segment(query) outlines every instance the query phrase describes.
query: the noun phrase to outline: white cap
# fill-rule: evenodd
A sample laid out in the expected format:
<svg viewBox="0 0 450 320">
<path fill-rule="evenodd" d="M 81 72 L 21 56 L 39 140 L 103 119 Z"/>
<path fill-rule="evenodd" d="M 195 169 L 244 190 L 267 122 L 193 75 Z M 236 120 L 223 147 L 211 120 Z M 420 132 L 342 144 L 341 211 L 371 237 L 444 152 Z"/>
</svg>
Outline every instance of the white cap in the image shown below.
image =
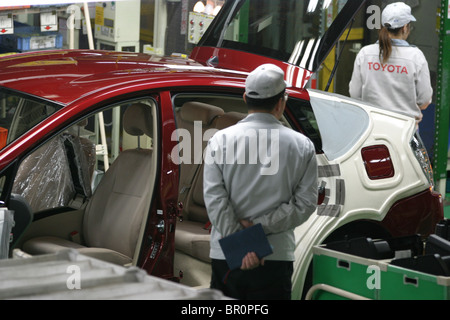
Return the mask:
<svg viewBox="0 0 450 320">
<path fill-rule="evenodd" d="M 395 29 L 400 28 L 412 21 L 416 21 L 416 19 L 411 13 L 411 7 L 406 4 L 402 2 L 396 2 L 386 6 L 382 13 L 382 25 L 390 29 Z"/>
<path fill-rule="evenodd" d="M 246 80 L 246 95 L 251 98 L 256 99 L 264 99 L 273 97 L 282 92 L 286 88 L 286 84 L 284 80 L 284 74 L 283 70 L 279 67 L 273 64 L 263 64 L 258 67 L 249 74 Z"/>
</svg>

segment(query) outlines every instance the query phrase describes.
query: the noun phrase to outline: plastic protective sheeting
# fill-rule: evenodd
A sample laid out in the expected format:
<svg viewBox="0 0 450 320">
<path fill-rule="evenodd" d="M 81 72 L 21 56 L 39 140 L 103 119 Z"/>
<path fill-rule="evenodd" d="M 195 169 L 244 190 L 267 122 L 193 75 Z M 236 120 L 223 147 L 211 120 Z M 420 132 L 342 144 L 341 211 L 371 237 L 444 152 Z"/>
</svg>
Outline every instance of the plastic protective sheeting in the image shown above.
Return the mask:
<svg viewBox="0 0 450 320">
<path fill-rule="evenodd" d="M 66 152 L 70 167 L 76 193 L 88 198 L 92 195 L 91 184 L 96 158 L 96 154 L 95 145 L 88 139 L 69 134 L 63 134 L 63 139 Z"/>
<path fill-rule="evenodd" d="M 0 261 L 0 300 L 135 300 L 232 300 L 216 289 L 203 288 L 199 289 L 190 287 L 168 280 L 149 275 L 144 270 L 133 267 L 127 268 L 99 260 L 79 253 L 73 249 L 61 251 L 55 254 L 48 254 L 28 257 L 22 252 L 16 249 L 13 253 L 15 259 L 8 259 Z"/>
<path fill-rule="evenodd" d="M 34 212 L 52 208 L 68 206 L 71 200 L 79 194 L 88 199 L 91 195 L 90 180 L 95 162 L 95 146 L 81 138 L 68 134 L 63 134 L 46 143 L 30 155 L 21 163 L 14 183 L 12 192 L 23 196 L 28 202 Z"/>
</svg>

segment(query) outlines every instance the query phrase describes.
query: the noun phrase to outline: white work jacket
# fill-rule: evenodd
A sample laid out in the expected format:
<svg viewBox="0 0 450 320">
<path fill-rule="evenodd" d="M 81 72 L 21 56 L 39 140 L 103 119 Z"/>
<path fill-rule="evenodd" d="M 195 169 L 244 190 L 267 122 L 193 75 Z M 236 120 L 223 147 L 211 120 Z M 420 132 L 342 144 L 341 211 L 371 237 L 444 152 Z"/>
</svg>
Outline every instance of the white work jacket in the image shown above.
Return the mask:
<svg viewBox="0 0 450 320">
<path fill-rule="evenodd" d="M 241 229 L 239 219 L 247 219 L 256 224 L 260 222 L 273 249 L 273 253 L 265 259 L 270 260 L 293 261 L 295 245 L 294 228 L 306 221 L 316 209 L 318 196 L 317 163 L 314 144 L 302 134 L 284 126 L 272 115 L 266 113 L 252 113 L 235 125 L 219 131 L 209 140 L 205 155 L 204 178 L 204 198 L 209 218 L 212 224 L 210 257 L 214 259 L 225 259 L 218 240 Z"/>
<path fill-rule="evenodd" d="M 352 78 L 349 85 L 349 92 L 351 97 L 361 99 L 374 105 L 388 110 L 398 112 L 415 117 L 418 123 L 422 118 L 421 105 L 431 103 L 433 92 L 430 79 L 430 74 L 428 64 L 421 50 L 404 40 L 392 39 L 392 52 L 391 56 L 387 62 L 381 63 L 379 53 L 379 42 L 362 48 L 358 54 L 354 63 Z"/>
</svg>

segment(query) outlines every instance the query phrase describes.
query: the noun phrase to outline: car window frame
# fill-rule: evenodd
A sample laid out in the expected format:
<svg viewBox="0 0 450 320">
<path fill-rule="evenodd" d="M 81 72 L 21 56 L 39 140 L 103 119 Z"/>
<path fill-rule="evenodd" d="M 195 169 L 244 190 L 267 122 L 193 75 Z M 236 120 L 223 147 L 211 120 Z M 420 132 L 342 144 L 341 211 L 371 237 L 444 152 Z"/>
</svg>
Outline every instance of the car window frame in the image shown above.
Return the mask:
<svg viewBox="0 0 450 320">
<path fill-rule="evenodd" d="M 78 117 L 69 119 L 63 124 L 61 128 L 51 133 L 51 135 L 47 135 L 31 148 L 27 151 L 21 154 L 20 158 L 15 159 L 11 164 L 0 172 L 0 199 L 7 207 L 12 191 L 14 182 L 20 165 L 25 159 L 42 146 L 48 143 L 54 138 L 62 134 L 79 123 L 87 119 L 107 110 L 111 110 L 116 107 L 123 105 L 130 104 L 134 102 L 145 100 L 151 100 L 155 109 L 157 128 L 156 133 L 158 137 L 154 140 L 154 148 L 159 152 L 160 148 L 158 144 L 158 138 L 161 134 L 160 125 L 160 105 L 158 96 L 158 93 L 147 93 L 142 95 L 135 95 L 131 99 L 127 93 L 123 98 L 117 97 L 112 100 L 104 101 L 100 104 L 92 105 L 87 113 L 81 112 Z M 38 212 L 39 213 L 33 218 L 36 220 L 42 219 L 51 215 L 65 212 L 73 209 L 65 207 L 58 207 Z M 160 166 L 158 161 L 156 166 Z M 46 99 L 37 99 L 38 101 Z M 27 97 L 29 95 L 23 94 Z M 27 130 L 22 136 L 26 134 Z"/>
</svg>

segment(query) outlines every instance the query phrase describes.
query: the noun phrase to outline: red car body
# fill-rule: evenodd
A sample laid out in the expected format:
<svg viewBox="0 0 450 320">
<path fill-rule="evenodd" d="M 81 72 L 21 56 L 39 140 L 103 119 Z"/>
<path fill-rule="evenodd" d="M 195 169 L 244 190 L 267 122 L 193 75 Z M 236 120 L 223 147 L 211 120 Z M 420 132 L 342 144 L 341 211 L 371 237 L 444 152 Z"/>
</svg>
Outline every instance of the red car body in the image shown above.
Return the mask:
<svg viewBox="0 0 450 320">
<path fill-rule="evenodd" d="M 137 265 L 151 274 L 170 279 L 179 277 L 174 271 L 175 233 L 180 207 L 178 201 L 179 167 L 168 156 L 178 143 L 170 138 L 177 128 L 172 99 L 177 92 L 212 92 L 243 96 L 247 72 L 264 63 L 274 63 L 283 68 L 291 85 L 288 91 L 291 99 L 310 103 L 310 93 L 304 87 L 314 71 L 264 56 L 226 48 L 217 48 L 200 43 L 194 50 L 189 60 L 176 58 L 150 56 L 146 54 L 82 50 L 62 50 L 24 53 L 0 58 L 0 89 L 50 103 L 56 106 L 58 110 L 15 140 L 7 144 L 0 152 L 0 173 L 6 177 L 6 183 L 0 199 L 8 206 L 12 181 L 21 161 L 34 150 L 55 135 L 84 117 L 111 104 L 137 97 L 150 96 L 158 103 L 159 142 L 158 169 L 148 222 Z M 412 191 L 389 207 L 381 221 L 360 219 L 349 222 L 346 229 L 334 225 L 333 234 L 327 233 L 330 238 L 343 236 L 343 232 L 356 231 L 372 236 L 381 231 L 392 236 L 399 236 L 420 233 L 424 235 L 434 232 L 434 227 L 443 217 L 443 206 L 441 196 L 430 188 L 419 186 L 420 192 Z M 291 109 L 287 109 L 285 115 L 295 130 L 305 132 L 305 128 L 298 122 Z M 163 233 L 157 230 L 161 218 L 166 226 Z M 364 230 L 365 222 L 370 220 L 370 228 Z M 323 203 L 325 195 L 319 196 L 319 204 Z M 156 210 L 162 210 L 162 215 L 157 214 Z M 345 183 L 352 184 L 349 177 Z M 324 153 L 318 149 L 318 156 Z"/>
</svg>

